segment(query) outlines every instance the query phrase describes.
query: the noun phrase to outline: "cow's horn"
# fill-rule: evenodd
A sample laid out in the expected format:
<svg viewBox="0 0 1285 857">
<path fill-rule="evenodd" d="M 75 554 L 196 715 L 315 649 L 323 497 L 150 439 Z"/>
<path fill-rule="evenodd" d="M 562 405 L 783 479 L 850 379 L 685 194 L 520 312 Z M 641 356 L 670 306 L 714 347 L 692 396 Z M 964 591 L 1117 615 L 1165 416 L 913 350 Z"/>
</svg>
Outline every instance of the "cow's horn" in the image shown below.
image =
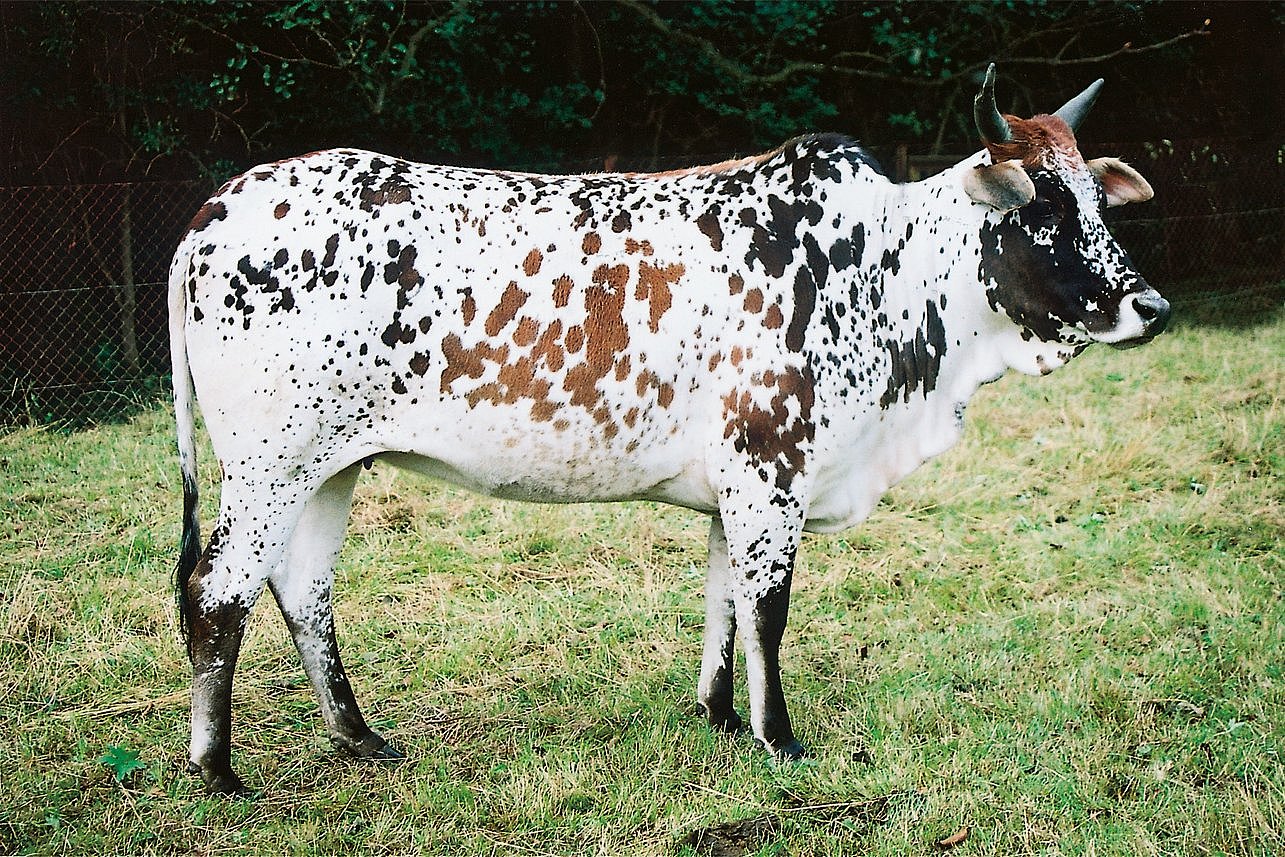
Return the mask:
<svg viewBox="0 0 1285 857">
<path fill-rule="evenodd" d="M 1091 108 L 1099 93 L 1104 83 L 1103 79 L 1099 78 L 1078 95 L 1070 100 L 1056 111 L 1054 115 L 1063 120 L 1073 131 L 1077 129 Z"/>
<path fill-rule="evenodd" d="M 994 89 L 995 81 L 995 64 L 991 63 L 987 70 L 981 90 L 974 98 L 974 115 L 977 128 L 983 142 L 988 143 L 1006 143 L 1011 141 L 1012 137 L 1011 127 L 997 109 Z"/>
</svg>

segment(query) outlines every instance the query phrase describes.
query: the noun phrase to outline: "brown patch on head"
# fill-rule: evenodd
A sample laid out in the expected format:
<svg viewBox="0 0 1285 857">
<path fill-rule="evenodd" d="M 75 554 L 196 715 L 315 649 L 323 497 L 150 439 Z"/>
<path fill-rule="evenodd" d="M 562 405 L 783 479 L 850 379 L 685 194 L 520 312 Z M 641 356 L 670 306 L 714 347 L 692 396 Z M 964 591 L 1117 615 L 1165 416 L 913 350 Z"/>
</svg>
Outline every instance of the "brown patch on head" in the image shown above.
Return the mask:
<svg viewBox="0 0 1285 857">
<path fill-rule="evenodd" d="M 771 329 L 777 329 L 781 327 L 784 322 L 782 310 L 779 303 L 773 303 L 768 309 L 764 317 L 763 322 L 764 327 Z"/>
<path fill-rule="evenodd" d="M 584 237 L 582 243 L 582 250 L 587 255 L 596 254 L 601 248 L 601 237 L 595 232 L 589 232 Z"/>
<path fill-rule="evenodd" d="M 1061 118 L 1047 114 L 1039 114 L 1029 120 L 1010 115 L 1005 116 L 1012 132 L 1012 140 L 1006 143 L 987 142 L 986 146 L 995 163 L 1017 159 L 1026 167 L 1049 166 L 1058 157 L 1079 157 L 1078 148 L 1073 132 Z"/>
<path fill-rule="evenodd" d="M 276 219 L 280 219 L 284 218 L 290 209 L 290 204 L 284 201 L 277 204 L 274 209 L 274 216 Z"/>
<path fill-rule="evenodd" d="M 652 333 L 658 332 L 660 319 L 672 304 L 672 296 L 670 286 L 678 281 L 685 271 L 685 266 L 680 263 L 668 265 L 663 268 L 654 267 L 644 260 L 639 267 L 639 280 L 635 292 L 635 300 L 649 300 L 649 327 Z"/>
<path fill-rule="evenodd" d="M 543 256 L 540 250 L 537 248 L 531 250 L 524 259 L 523 266 L 523 271 L 526 276 L 531 277 L 536 275 L 539 271 L 543 260 Z"/>
<path fill-rule="evenodd" d="M 529 293 L 520 289 L 515 282 L 510 282 L 506 288 L 499 301 L 489 314 L 485 322 L 486 333 L 490 336 L 495 336 L 513 319 L 529 297 Z"/>
<path fill-rule="evenodd" d="M 562 274 L 553 281 L 554 288 L 553 297 L 555 306 L 560 308 L 565 307 L 568 303 L 573 284 L 573 282 L 569 276 Z"/>
</svg>

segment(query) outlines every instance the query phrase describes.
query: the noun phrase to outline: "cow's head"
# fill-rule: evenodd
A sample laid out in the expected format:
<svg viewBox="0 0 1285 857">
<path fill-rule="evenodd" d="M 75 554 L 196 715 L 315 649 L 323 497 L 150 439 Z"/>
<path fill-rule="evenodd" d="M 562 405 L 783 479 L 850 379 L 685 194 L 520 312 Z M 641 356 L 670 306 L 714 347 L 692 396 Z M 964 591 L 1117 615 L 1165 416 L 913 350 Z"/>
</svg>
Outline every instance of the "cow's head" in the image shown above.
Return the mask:
<svg viewBox="0 0 1285 857">
<path fill-rule="evenodd" d="M 983 225 L 980 272 L 992 310 L 1004 313 L 1018 325 L 1025 340 L 1058 345 L 1054 352 L 1065 359 L 1092 340 L 1123 347 L 1145 343 L 1164 329 L 1170 314 L 1169 303 L 1147 284 L 1106 228 L 1102 218 L 1102 208 L 1150 199 L 1154 192 L 1143 177 L 1116 157 L 1084 161 L 1073 133 L 1095 99 L 1103 81 L 1098 80 L 1052 115 L 1042 114 L 1029 119 L 1000 114 L 995 105 L 993 64 L 975 101 L 976 124 L 993 162 L 965 172 L 964 185 L 969 198 L 996 211 Z"/>
</svg>

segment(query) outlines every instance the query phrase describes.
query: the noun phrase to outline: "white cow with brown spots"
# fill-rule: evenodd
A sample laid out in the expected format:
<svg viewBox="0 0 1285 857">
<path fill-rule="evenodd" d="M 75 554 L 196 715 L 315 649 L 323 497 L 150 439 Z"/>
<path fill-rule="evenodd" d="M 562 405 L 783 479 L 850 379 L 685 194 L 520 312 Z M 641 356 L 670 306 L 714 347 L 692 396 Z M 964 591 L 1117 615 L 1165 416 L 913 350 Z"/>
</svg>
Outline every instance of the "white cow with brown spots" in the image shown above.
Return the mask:
<svg viewBox="0 0 1285 857">
<path fill-rule="evenodd" d="M 1072 134 L 1097 85 L 1055 114 L 1024 120 L 997 114 L 990 75 L 977 104 L 985 151 L 924 183 L 892 185 L 854 143 L 837 136 L 805 136 L 757 158 L 657 175 L 540 176 L 416 164 L 361 151 L 332 150 L 263 166 L 229 183 L 202 207 L 174 256 L 170 297 L 175 400 L 186 509 L 176 591 L 193 671 L 191 765 L 212 791 L 242 790 L 230 763 L 230 687 L 245 622 L 265 585 L 272 590 L 290 628 L 334 744 L 363 758 L 400 757 L 364 722 L 341 663 L 331 613 L 333 571 L 361 464 L 376 458 L 494 496 L 548 502 L 659 500 L 711 514 L 704 656 L 697 695 L 714 727 L 735 731 L 742 722 L 732 706 L 733 640 L 744 648 L 753 734 L 780 758 L 801 756 L 782 692 L 778 659 L 796 550 L 803 530 L 833 532 L 861 522 L 887 488 L 958 439 L 965 404 L 978 387 L 1010 369 L 1051 372 L 1091 342 L 1142 343 L 1164 328 L 1169 306 L 1140 278 L 1102 224 L 1100 208 L 1152 195 L 1139 174 L 1113 158 L 1084 162 Z M 198 536 L 193 400 L 199 400 L 223 474 L 219 520 L 203 550 Z"/>
</svg>

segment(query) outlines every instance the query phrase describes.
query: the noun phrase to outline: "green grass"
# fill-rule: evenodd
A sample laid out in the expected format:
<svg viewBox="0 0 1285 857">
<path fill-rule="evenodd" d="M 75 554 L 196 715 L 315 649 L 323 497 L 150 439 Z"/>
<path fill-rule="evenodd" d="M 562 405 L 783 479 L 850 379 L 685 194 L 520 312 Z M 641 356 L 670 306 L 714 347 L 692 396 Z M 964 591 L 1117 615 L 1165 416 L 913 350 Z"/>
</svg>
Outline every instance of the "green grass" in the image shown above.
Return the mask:
<svg viewBox="0 0 1285 857">
<path fill-rule="evenodd" d="M 363 478 L 339 574 L 336 612 L 351 674 L 369 719 L 411 757 L 392 769 L 358 764 L 332 753 L 287 634 L 269 598 L 257 610 L 238 671 L 234 764 L 261 796 L 252 802 L 210 798 L 179 767 L 185 758 L 187 667 L 175 630 L 169 582 L 181 500 L 167 411 L 75 433 L 19 429 L 0 438 L 0 853 L 307 853 L 896 855 L 933 853 L 934 842 L 967 825 L 970 835 L 953 853 L 973 855 L 1267 855 L 1285 852 L 1285 509 L 1284 313 L 1247 325 L 1182 327 L 1135 352 L 1095 349 L 1049 379 L 1005 378 L 974 400 L 964 442 L 893 491 L 863 528 L 805 542 L 783 658 L 791 707 L 813 761 L 777 768 L 745 738 L 714 736 L 693 713 L 701 626 L 705 520 L 690 512 L 645 504 L 550 508 L 485 500 L 378 466 Z M 202 462 L 204 522 L 213 521 L 217 467 Z"/>
</svg>

